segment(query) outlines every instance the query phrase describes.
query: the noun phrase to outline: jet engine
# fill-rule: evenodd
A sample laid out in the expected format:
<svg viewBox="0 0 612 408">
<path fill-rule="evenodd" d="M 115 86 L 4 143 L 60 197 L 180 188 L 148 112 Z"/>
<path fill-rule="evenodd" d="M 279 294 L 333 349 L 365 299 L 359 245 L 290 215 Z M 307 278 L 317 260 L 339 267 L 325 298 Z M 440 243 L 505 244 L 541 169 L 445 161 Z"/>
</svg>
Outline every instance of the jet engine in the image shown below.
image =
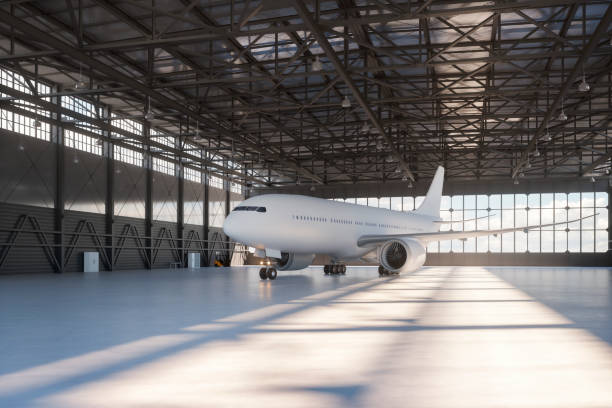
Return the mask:
<svg viewBox="0 0 612 408">
<path fill-rule="evenodd" d="M 387 270 L 394 273 L 401 273 L 412 272 L 418 269 L 425 263 L 426 257 L 426 251 L 424 247 L 419 241 L 411 239 L 403 240 L 390 240 L 381 246 L 379 252 L 379 263 Z"/>
<path fill-rule="evenodd" d="M 303 269 L 309 266 L 312 262 L 315 256 L 314 254 L 297 254 L 293 253 L 281 252 L 281 258 L 278 263 L 278 269 L 283 271 L 288 270 L 298 270 Z"/>
</svg>

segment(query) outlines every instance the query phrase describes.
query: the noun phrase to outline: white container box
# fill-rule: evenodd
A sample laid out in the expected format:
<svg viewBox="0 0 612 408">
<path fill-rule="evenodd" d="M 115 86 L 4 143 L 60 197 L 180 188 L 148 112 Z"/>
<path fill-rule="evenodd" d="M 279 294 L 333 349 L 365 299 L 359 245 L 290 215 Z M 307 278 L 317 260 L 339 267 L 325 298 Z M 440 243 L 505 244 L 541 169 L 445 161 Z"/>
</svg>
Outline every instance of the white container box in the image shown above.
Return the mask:
<svg viewBox="0 0 612 408">
<path fill-rule="evenodd" d="M 200 268 L 200 254 L 198 253 L 188 253 L 188 268 Z"/>
<path fill-rule="evenodd" d="M 91 272 L 99 272 L 99 253 L 97 252 L 84 252 L 83 254 L 84 266 L 84 272 L 88 273 Z"/>
</svg>

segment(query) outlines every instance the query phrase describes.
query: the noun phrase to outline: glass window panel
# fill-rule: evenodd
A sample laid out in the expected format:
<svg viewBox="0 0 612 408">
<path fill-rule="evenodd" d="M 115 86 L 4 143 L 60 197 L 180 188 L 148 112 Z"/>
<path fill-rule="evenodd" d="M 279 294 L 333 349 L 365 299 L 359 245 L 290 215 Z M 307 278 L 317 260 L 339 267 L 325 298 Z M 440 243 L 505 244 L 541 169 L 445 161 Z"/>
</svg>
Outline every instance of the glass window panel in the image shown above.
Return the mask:
<svg viewBox="0 0 612 408">
<path fill-rule="evenodd" d="M 356 203 L 360 205 L 367 205 L 367 198 L 357 198 Z"/>
<path fill-rule="evenodd" d="M 476 217 L 478 218 L 476 222 L 476 228 L 479 230 L 485 230 L 489 229 L 489 217 L 488 219 L 489 212 L 485 210 L 478 210 L 476 213 Z M 481 218 L 483 217 L 488 217 L 486 218 Z"/>
<path fill-rule="evenodd" d="M 541 194 L 541 207 L 544 208 L 553 208 L 554 202 L 554 195 L 551 193 L 544 193 L 546 194 Z"/>
<path fill-rule="evenodd" d="M 580 231 L 569 231 L 571 232 L 567 233 L 568 239 L 568 247 L 567 249 L 571 252 L 580 252 Z"/>
<path fill-rule="evenodd" d="M 426 249 L 428 253 L 437 253 L 438 251 L 438 242 L 431 242 L 427 245 Z"/>
<path fill-rule="evenodd" d="M 527 195 L 525 194 L 515 194 L 515 208 L 526 208 L 527 206 Z"/>
<path fill-rule="evenodd" d="M 379 208 L 390 209 L 390 198 L 388 197 L 381 197 L 379 200 Z"/>
<path fill-rule="evenodd" d="M 353 204 L 356 204 L 356 198 L 346 198 L 345 202 Z"/>
<path fill-rule="evenodd" d="M 502 210 L 502 223 L 501 227 L 504 228 L 510 228 L 514 227 L 514 210 Z"/>
<path fill-rule="evenodd" d="M 487 209 L 488 207 L 488 196 L 486 195 L 478 195 L 476 198 L 477 204 L 477 208 L 480 209 Z"/>
<path fill-rule="evenodd" d="M 563 193 L 555 193 L 554 196 L 554 203 L 553 203 L 555 208 L 563 208 L 567 206 L 567 194 Z"/>
<path fill-rule="evenodd" d="M 597 208 L 596 213 L 597 211 L 596 220 L 596 228 L 599 229 L 607 229 L 608 227 L 608 209 L 604 208 Z"/>
<path fill-rule="evenodd" d="M 540 233 L 541 237 L 541 252 L 549 252 L 547 253 L 553 252 L 554 248 L 554 233 L 551 231 L 543 231 Z"/>
<path fill-rule="evenodd" d="M 567 221 L 567 210 L 563 209 L 555 209 L 554 212 L 554 222 L 556 223 L 563 222 Z M 554 227 L 554 229 L 559 230 L 563 230 L 567 228 L 567 224 L 561 224 L 563 225 L 558 225 Z"/>
<path fill-rule="evenodd" d="M 507 209 L 515 208 L 514 207 L 514 195 L 512 194 L 503 194 L 502 197 L 502 208 Z"/>
<path fill-rule="evenodd" d="M 468 238 L 463 244 L 464 244 L 463 252 L 468 253 L 472 253 L 476 252 L 476 240 L 473 236 L 472 238 Z"/>
<path fill-rule="evenodd" d="M 415 200 L 415 208 L 417 208 L 421 205 L 424 200 L 424 196 L 417 196 Z"/>
<path fill-rule="evenodd" d="M 569 193 L 568 195 L 568 199 L 567 204 L 570 208 L 576 208 L 580 207 L 580 193 Z"/>
<path fill-rule="evenodd" d="M 403 211 L 410 211 L 414 210 L 414 198 L 412 197 L 403 197 L 403 201 L 402 205 Z"/>
<path fill-rule="evenodd" d="M 489 228 L 487 229 L 500 229 L 501 227 L 502 222 L 501 221 L 502 217 L 501 210 L 497 210 L 497 212 L 489 217 Z"/>
<path fill-rule="evenodd" d="M 488 237 L 486 236 L 476 237 L 477 244 L 476 242 L 477 248 L 477 252 L 481 253 L 489 251 L 488 250 Z"/>
<path fill-rule="evenodd" d="M 497 194 L 494 194 L 489 196 L 489 207 L 492 209 L 501 209 L 501 195 Z"/>
<path fill-rule="evenodd" d="M 595 235 L 593 230 L 583 230 L 582 233 L 581 251 L 584 252 L 594 252 L 595 247 L 594 238 L 595 240 Z"/>
<path fill-rule="evenodd" d="M 551 209 L 542 209 L 541 212 L 541 224 L 549 224 L 554 223 L 554 211 L 551 207 Z"/>
<path fill-rule="evenodd" d="M 500 253 L 501 251 L 501 235 L 497 235 L 497 236 L 490 235 L 489 238 L 489 251 L 493 253 Z"/>
<path fill-rule="evenodd" d="M 441 199 L 441 209 L 446 210 L 451 208 L 451 197 L 449 196 L 442 196 Z"/>
<path fill-rule="evenodd" d="M 576 224 L 581 224 L 580 227 L 582 229 L 594 229 L 595 227 L 595 221 L 594 217 L 590 217 L 583 220 L 579 222 L 573 223 Z M 584 208 L 583 206 L 581 213 L 581 217 L 585 217 L 594 215 L 595 213 L 595 209 L 591 207 Z M 570 214 L 572 211 L 574 210 L 570 210 Z"/>
<path fill-rule="evenodd" d="M 599 207 L 607 207 L 608 205 L 608 194 L 605 192 L 596 192 L 596 206 Z"/>
<path fill-rule="evenodd" d="M 583 192 L 581 195 L 581 204 L 583 208 L 586 207 L 594 207 L 595 205 L 595 193 L 593 192 Z"/>
<path fill-rule="evenodd" d="M 463 228 L 463 230 L 475 230 L 476 222 L 474 219 L 476 216 L 476 211 L 474 210 L 464 210 L 463 213 L 464 220 L 468 220 L 470 219 L 473 221 L 464 221 Z"/>
<path fill-rule="evenodd" d="M 450 252 L 451 246 L 451 241 L 445 240 L 447 241 L 440 241 L 439 244 L 439 252 L 442 253 L 446 253 Z"/>
<path fill-rule="evenodd" d="M 456 239 L 454 240 L 452 240 L 452 252 L 459 253 L 463 252 L 463 241 Z"/>
<path fill-rule="evenodd" d="M 397 211 L 402 211 L 402 197 L 391 197 L 391 209 Z"/>
<path fill-rule="evenodd" d="M 541 224 L 540 219 L 540 209 L 538 208 L 531 208 L 530 206 L 530 210 L 526 213 L 528 213 L 528 224 L 529 226 Z"/>
<path fill-rule="evenodd" d="M 596 230 L 595 245 L 595 251 L 598 252 L 607 252 L 608 250 L 609 244 L 608 239 L 609 241 L 608 231 L 604 231 L 598 230 L 597 232 Z"/>
<path fill-rule="evenodd" d="M 374 207 L 378 207 L 378 198 L 376 197 L 368 197 L 367 201 L 367 205 L 370 206 Z"/>
<path fill-rule="evenodd" d="M 567 234 L 564 229 L 563 231 L 555 231 L 554 234 L 554 251 L 557 252 L 566 252 L 567 248 Z M 543 240 L 542 245 L 545 244 Z M 578 244 L 578 249 L 579 247 L 579 242 Z"/>
<path fill-rule="evenodd" d="M 506 234 L 502 234 L 502 252 L 506 253 L 509 252 L 514 252 L 514 233 L 504 233 Z"/>
<path fill-rule="evenodd" d="M 528 245 L 528 250 L 533 253 L 540 252 L 540 232 L 537 230 L 531 230 L 527 233 Z"/>
<path fill-rule="evenodd" d="M 575 220 L 580 218 L 580 212 L 581 212 L 580 208 L 573 208 L 568 211 L 567 212 L 567 220 Z M 571 230 L 580 230 L 581 221 L 576 222 L 567 223 L 567 227 Z M 566 226 L 566 225 L 560 225 L 562 226 L 558 226 L 558 228 L 565 228 Z"/>
<path fill-rule="evenodd" d="M 528 207 L 531 208 L 539 208 L 540 206 L 540 194 L 529 194 L 528 197 Z M 551 199 L 551 204 L 552 202 L 552 197 Z"/>
<path fill-rule="evenodd" d="M 515 235 L 515 252 L 519 253 L 526 252 L 527 248 L 527 235 L 529 235 L 522 231 L 518 231 L 514 233 Z"/>
<path fill-rule="evenodd" d="M 463 211 L 457 210 L 456 210 L 451 213 L 452 215 L 452 220 L 457 221 L 453 223 L 453 229 L 460 231 L 462 230 Z"/>
<path fill-rule="evenodd" d="M 515 222 L 514 226 L 517 227 L 522 227 L 527 226 L 527 217 L 528 211 L 525 209 L 516 209 L 515 212 Z"/>
<path fill-rule="evenodd" d="M 463 209 L 463 196 L 459 195 L 460 196 L 452 196 L 451 203 L 451 208 L 453 208 L 455 210 L 459 210 Z"/>
<path fill-rule="evenodd" d="M 476 196 L 474 195 L 465 195 L 464 197 L 464 201 L 463 206 L 464 204 L 464 209 L 475 209 L 476 207 Z"/>
</svg>

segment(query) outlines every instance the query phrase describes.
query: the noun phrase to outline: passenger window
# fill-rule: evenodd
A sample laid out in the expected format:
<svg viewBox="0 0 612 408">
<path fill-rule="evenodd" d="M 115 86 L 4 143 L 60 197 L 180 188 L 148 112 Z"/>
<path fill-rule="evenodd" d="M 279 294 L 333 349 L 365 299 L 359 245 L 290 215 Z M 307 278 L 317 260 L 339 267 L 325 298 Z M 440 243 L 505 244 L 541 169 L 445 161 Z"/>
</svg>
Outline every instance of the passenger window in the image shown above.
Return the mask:
<svg viewBox="0 0 612 408">
<path fill-rule="evenodd" d="M 266 207 L 258 207 L 256 210 L 257 212 L 264 213 L 266 212 Z"/>
</svg>

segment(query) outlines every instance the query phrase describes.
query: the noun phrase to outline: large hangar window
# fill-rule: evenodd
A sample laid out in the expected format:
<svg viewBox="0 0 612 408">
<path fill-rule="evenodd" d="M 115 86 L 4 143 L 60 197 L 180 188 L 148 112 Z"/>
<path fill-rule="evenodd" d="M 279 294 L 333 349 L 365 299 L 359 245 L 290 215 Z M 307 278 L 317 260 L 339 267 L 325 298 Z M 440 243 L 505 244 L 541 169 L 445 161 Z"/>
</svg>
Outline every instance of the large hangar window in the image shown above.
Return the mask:
<svg viewBox="0 0 612 408">
<path fill-rule="evenodd" d="M 487 236 L 463 240 L 453 240 L 431 243 L 427 248 L 428 252 L 453 253 L 525 253 L 606 252 L 609 246 L 608 237 L 609 198 L 607 192 L 573 192 L 563 193 L 505 194 L 443 196 L 441 204 L 441 218 L 455 223 L 442 225 L 441 230 L 484 230 L 556 223 L 589 216 L 594 216 L 584 220 L 568 224 L 532 230 L 527 233 L 521 232 L 508 233 L 500 236 Z M 411 211 L 418 207 L 425 197 L 377 197 L 336 199 L 334 200 L 402 211 Z M 465 221 L 481 217 L 486 217 L 475 221 Z"/>
<path fill-rule="evenodd" d="M 12 104 L 16 107 L 14 110 L 4 109 L 0 109 L 0 127 L 4 129 L 32 137 L 47 141 L 51 141 L 50 128 L 50 124 L 43 120 L 51 115 L 49 111 L 35 107 L 32 103 L 24 100 L 14 100 Z M 30 84 L 36 87 L 39 95 L 49 94 L 52 91 L 50 87 L 42 83 L 28 84 L 24 77 L 17 73 L 4 69 L 0 69 L 0 84 L 26 94 L 32 94 Z M 35 119 L 20 114 L 17 110 L 21 110 L 35 113 Z M 11 98 L 11 96 L 0 92 L 0 97 L 5 98 Z M 41 98 L 49 102 L 51 98 Z"/>
</svg>

